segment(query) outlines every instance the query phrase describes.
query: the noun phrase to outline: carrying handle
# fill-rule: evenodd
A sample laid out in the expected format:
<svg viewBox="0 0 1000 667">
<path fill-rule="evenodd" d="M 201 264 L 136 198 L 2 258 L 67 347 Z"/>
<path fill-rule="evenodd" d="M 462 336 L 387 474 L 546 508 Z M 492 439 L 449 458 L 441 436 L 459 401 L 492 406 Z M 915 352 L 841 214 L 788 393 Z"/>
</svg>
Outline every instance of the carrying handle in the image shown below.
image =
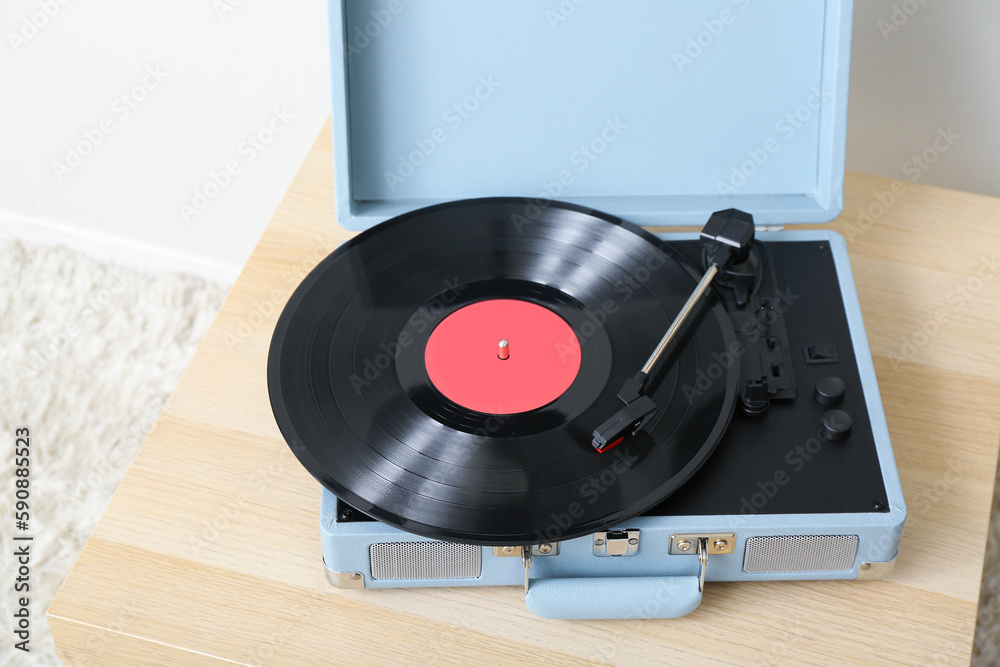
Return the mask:
<svg viewBox="0 0 1000 667">
<path fill-rule="evenodd" d="M 686 615 L 698 607 L 702 598 L 699 576 L 661 576 L 647 577 L 567 578 L 532 580 L 525 598 L 528 608 L 538 616 L 553 619 L 637 619 L 674 618 Z"/>
</svg>

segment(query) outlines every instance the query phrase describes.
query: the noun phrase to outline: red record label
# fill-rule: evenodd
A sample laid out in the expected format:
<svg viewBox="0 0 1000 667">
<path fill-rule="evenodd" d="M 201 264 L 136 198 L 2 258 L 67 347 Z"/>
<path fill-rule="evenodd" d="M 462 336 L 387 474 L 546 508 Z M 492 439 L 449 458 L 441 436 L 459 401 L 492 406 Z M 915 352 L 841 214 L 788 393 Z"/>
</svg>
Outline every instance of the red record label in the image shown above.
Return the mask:
<svg viewBox="0 0 1000 667">
<path fill-rule="evenodd" d="M 536 409 L 553 402 L 569 388 L 579 372 L 581 361 L 580 342 L 572 327 L 556 313 L 540 305 L 520 300 L 496 299 L 470 304 L 447 316 L 431 333 L 425 349 L 425 364 L 430 380 L 438 390 L 453 402 L 468 409 L 488 414 L 514 414 Z"/>
</svg>

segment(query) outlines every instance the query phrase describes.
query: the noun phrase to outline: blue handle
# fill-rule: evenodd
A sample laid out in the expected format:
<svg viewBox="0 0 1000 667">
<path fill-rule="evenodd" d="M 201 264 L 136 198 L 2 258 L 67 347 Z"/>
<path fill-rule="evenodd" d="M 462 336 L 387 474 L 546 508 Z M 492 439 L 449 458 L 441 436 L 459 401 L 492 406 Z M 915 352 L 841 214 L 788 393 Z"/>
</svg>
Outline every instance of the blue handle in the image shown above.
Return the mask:
<svg viewBox="0 0 1000 667">
<path fill-rule="evenodd" d="M 698 607 L 702 598 L 698 576 L 677 576 L 673 577 L 569 578 L 532 580 L 526 598 L 526 604 L 531 611 L 541 617 L 555 619 L 629 619 L 674 618 L 686 615 Z"/>
</svg>

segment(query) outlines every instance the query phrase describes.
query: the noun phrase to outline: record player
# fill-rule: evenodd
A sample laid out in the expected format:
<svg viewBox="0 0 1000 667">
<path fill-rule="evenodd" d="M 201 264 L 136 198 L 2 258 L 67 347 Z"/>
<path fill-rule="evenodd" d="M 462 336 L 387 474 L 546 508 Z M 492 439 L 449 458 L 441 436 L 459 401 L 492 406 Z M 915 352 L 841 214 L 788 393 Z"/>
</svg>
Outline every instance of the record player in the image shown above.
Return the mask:
<svg viewBox="0 0 1000 667">
<path fill-rule="evenodd" d="M 783 230 L 784 223 L 829 221 L 841 210 L 851 3 L 837 0 L 759 7 L 748 2 L 591 4 L 445 2 L 423 5 L 350 0 L 330 3 L 338 222 L 363 232 L 322 261 L 293 293 L 276 326 L 268 361 L 268 385 L 276 421 L 291 450 L 320 483 L 323 564 L 333 585 L 343 588 L 520 585 L 532 612 L 548 618 L 669 618 L 697 608 L 707 581 L 879 578 L 892 571 L 906 512 L 843 237 L 826 230 Z M 697 224 L 700 232 L 653 235 L 640 225 Z"/>
</svg>

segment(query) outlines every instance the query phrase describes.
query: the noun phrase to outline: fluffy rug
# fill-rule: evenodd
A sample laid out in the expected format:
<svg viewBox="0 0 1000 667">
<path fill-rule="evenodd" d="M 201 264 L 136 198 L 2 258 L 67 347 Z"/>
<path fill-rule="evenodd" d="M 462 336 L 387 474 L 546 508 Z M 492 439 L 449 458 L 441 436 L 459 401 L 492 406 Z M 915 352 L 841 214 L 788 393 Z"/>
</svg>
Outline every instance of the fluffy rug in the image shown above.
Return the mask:
<svg viewBox="0 0 1000 667">
<path fill-rule="evenodd" d="M 0 448 L 0 507 L 5 508 L 0 521 L 4 581 L 0 583 L 0 637 L 0 664 L 37 665 L 60 664 L 46 623 L 45 612 L 223 301 L 228 288 L 184 274 L 152 276 L 99 262 L 67 248 L 0 241 Z M 12 533 L 32 535 L 30 587 L 31 643 L 28 655 L 12 647 L 12 615 L 16 599 L 10 576 Z M 17 530 L 8 509 L 14 505 L 13 449 L 16 428 L 30 428 L 30 524 L 25 534 Z"/>
<path fill-rule="evenodd" d="M 16 597 L 9 581 L 0 582 L 0 665 L 59 665 L 44 613 L 223 301 L 227 288 L 187 275 L 149 276 L 95 260 L 66 248 L 0 240 L 0 436 L 5 454 L 0 461 L 0 508 L 14 506 L 13 448 L 16 428 L 30 428 L 30 525 L 26 534 L 33 535 L 31 585 L 31 652 L 25 655 L 11 647 L 12 617 Z M 1000 665 L 1000 496 L 994 498 L 994 509 L 977 630 L 975 665 Z M 16 530 L 11 515 L 0 516 L 0 543 L 6 551 Z M 5 555 L 3 571 L 7 578 L 9 557 Z"/>
</svg>

